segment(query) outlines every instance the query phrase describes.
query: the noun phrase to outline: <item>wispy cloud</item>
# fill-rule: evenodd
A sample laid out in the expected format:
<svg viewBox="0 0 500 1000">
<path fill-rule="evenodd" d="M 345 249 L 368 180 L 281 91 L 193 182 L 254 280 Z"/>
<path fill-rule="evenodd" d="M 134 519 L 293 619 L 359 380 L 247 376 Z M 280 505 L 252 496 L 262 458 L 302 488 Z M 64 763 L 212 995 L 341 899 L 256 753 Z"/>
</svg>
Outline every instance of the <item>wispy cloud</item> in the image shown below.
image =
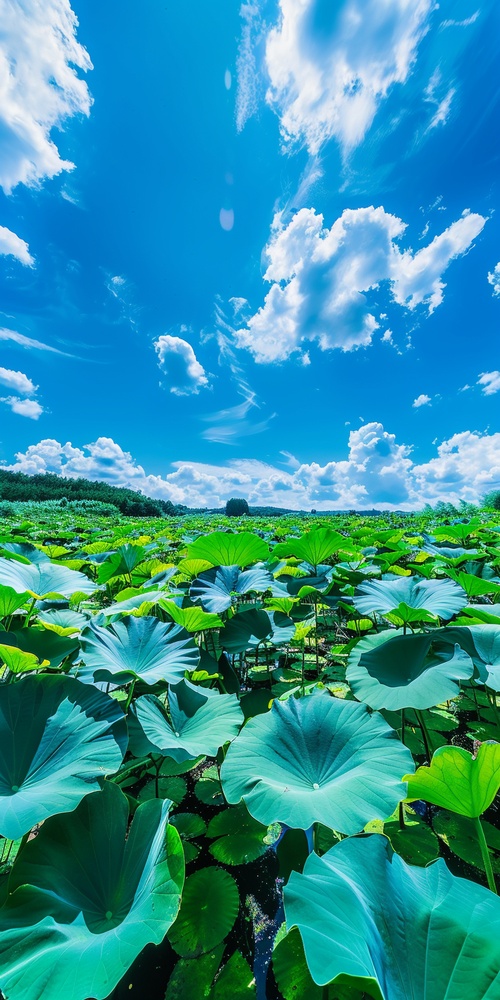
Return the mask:
<svg viewBox="0 0 500 1000">
<path fill-rule="evenodd" d="M 9 341 L 16 344 L 21 347 L 29 349 L 33 349 L 52 353 L 67 357 L 74 358 L 75 355 L 68 353 L 30 337 L 28 337 L 16 331 L 5 328 L 0 328 L 0 341 Z"/>
</svg>

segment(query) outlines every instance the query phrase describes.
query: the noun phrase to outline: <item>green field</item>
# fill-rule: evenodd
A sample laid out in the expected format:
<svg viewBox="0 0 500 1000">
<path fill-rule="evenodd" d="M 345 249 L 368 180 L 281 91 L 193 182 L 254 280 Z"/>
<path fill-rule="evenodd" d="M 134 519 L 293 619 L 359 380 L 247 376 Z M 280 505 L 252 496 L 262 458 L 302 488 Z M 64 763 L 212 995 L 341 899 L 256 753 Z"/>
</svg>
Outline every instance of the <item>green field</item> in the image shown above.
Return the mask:
<svg viewBox="0 0 500 1000">
<path fill-rule="evenodd" d="M 133 997 L 174 1000 L 496 1000 L 500 997 L 500 837 L 497 795 L 500 779 L 500 513 L 486 509 L 399 514 L 260 517 L 182 516 L 133 519 L 89 505 L 48 503 L 6 506 L 0 528 L 0 983 L 6 1000 L 82 1000 Z"/>
</svg>

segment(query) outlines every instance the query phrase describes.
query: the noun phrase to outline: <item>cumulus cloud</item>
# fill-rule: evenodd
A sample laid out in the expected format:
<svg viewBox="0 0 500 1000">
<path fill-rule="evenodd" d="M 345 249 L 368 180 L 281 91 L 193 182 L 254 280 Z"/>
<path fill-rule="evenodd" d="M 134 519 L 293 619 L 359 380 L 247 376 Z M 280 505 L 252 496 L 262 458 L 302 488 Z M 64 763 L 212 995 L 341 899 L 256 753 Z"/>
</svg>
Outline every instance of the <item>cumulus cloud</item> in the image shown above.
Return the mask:
<svg viewBox="0 0 500 1000">
<path fill-rule="evenodd" d="M 481 373 L 476 383 L 481 386 L 484 395 L 490 395 L 494 394 L 500 390 L 500 371 L 495 370 L 491 372 Z"/>
<path fill-rule="evenodd" d="M 278 114 L 285 143 L 304 143 L 314 156 L 328 139 L 335 138 L 346 153 L 359 144 L 370 127 L 379 107 L 394 86 L 404 84 L 410 75 L 421 40 L 428 30 L 431 13 L 436 6 L 433 0 L 347 0 L 339 3 L 315 0 L 280 0 L 280 21 L 268 34 L 266 48 L 266 66 L 270 81 L 267 100 Z"/>
<path fill-rule="evenodd" d="M 32 419 L 37 420 L 43 412 L 43 408 L 36 400 L 30 399 L 24 399 L 14 396 L 10 396 L 6 397 L 0 397 L 0 402 L 2 402 L 9 406 L 14 413 Z"/>
<path fill-rule="evenodd" d="M 442 302 L 445 285 L 441 277 L 451 261 L 467 250 L 486 222 L 483 216 L 467 212 L 427 246 L 415 253 L 410 249 L 402 251 L 397 242 L 406 230 L 406 223 L 383 208 L 346 209 L 329 230 L 324 224 L 323 216 L 311 208 L 302 208 L 285 226 L 279 213 L 275 217 L 271 237 L 265 251 L 268 263 L 264 279 L 272 284 L 263 305 L 235 335 L 236 344 L 251 351 L 257 362 L 268 363 L 284 360 L 301 349 L 305 341 L 317 341 L 322 350 L 340 348 L 345 351 L 370 344 L 380 318 L 371 310 L 367 293 L 386 281 L 393 300 L 410 311 L 423 303 L 430 313 Z"/>
<path fill-rule="evenodd" d="M 496 297 L 500 296 L 500 261 L 495 266 L 492 272 L 488 272 L 487 278 L 488 282 L 492 285 L 493 290 L 492 294 Z"/>
<path fill-rule="evenodd" d="M 27 243 L 6 227 L 0 225 L 0 255 L 13 256 L 21 263 L 25 265 L 30 266 L 34 264 L 34 260 L 29 251 L 29 247 Z"/>
<path fill-rule="evenodd" d="M 198 394 L 200 389 L 208 386 L 208 379 L 204 369 L 197 359 L 192 346 L 186 341 L 178 337 L 167 335 L 161 335 L 154 345 L 159 360 L 158 364 L 167 381 L 171 393 L 180 396 Z"/>
<path fill-rule="evenodd" d="M 416 509 L 428 502 L 465 500 L 477 503 L 488 490 L 500 486 L 500 433 L 490 435 L 467 431 L 457 434 L 440 444 L 435 455 L 426 463 L 415 465 L 411 457 L 412 447 L 401 443 L 378 422 L 370 422 L 349 433 L 347 458 L 322 464 L 313 461 L 301 464 L 286 452 L 286 469 L 251 459 L 236 460 L 220 465 L 181 461 L 172 463 L 172 471 L 164 477 L 148 474 L 132 457 L 110 438 L 101 437 L 95 442 L 80 448 L 51 439 L 45 439 L 16 455 L 16 462 L 5 468 L 30 474 L 52 472 L 71 478 L 81 476 L 139 490 L 148 495 L 196 507 L 221 507 L 230 496 L 243 495 L 251 505 L 270 505 L 301 509 Z"/>
<path fill-rule="evenodd" d="M 421 394 L 413 401 L 412 408 L 419 408 L 423 406 L 431 403 L 431 397 L 425 394 Z"/>
<path fill-rule="evenodd" d="M 35 392 L 37 388 L 29 378 L 23 373 L 19 371 L 15 371 L 0 367 L 0 384 L 19 393 L 28 395 Z"/>
<path fill-rule="evenodd" d="M 78 74 L 78 70 L 86 71 L 92 68 L 89 56 L 76 37 L 77 19 L 67 0 L 0 0 L 0 20 L 2 27 L 0 39 L 0 116 L 2 139 L 0 154 L 0 184 L 7 194 L 19 183 L 33 186 L 74 166 L 70 161 L 62 159 L 52 135 L 53 128 L 62 128 L 68 118 L 77 114 L 89 115 L 91 100 L 86 83 Z"/>
</svg>

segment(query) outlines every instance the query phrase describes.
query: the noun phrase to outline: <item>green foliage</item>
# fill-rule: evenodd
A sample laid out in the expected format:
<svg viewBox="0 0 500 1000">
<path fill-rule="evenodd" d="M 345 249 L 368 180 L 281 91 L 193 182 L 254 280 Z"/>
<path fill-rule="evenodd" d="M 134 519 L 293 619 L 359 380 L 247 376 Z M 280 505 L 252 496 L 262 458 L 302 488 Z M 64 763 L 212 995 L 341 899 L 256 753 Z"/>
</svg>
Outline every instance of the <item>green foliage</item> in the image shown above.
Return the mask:
<svg viewBox="0 0 500 1000">
<path fill-rule="evenodd" d="M 309 514 L 263 511 L 259 517 L 152 510 L 129 518 L 113 507 L 106 484 L 92 484 L 90 497 L 72 494 L 74 481 L 55 479 L 68 493 L 41 502 L 1 499 L 6 478 L 0 475 L 0 503 L 8 507 L 0 532 L 0 986 L 8 1000 L 99 1000 L 151 987 L 151 1000 L 236 1000 L 271 995 L 284 1000 L 364 1000 L 367 994 L 388 1000 L 497 997 L 500 993 L 496 950 L 499 934 L 495 876 L 500 873 L 500 836 L 495 827 L 500 742 L 500 540 L 498 520 L 491 512 L 448 507 L 411 514 Z M 429 966 L 422 960 L 424 928 L 429 927 Z M 288 927 L 279 928 L 284 883 Z M 470 876 L 459 880 L 444 868 L 443 855 L 454 871 Z M 266 969 L 274 942 L 273 974 Z"/>
</svg>

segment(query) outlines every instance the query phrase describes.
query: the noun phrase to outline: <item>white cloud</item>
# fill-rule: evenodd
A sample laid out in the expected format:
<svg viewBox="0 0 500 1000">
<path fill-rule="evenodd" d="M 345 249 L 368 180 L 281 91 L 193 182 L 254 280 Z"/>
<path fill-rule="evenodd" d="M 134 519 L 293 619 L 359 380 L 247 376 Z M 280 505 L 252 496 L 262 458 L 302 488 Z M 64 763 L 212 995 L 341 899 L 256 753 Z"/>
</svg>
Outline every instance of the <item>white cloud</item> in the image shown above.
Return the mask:
<svg viewBox="0 0 500 1000">
<path fill-rule="evenodd" d="M 197 359 L 192 346 L 186 341 L 178 337 L 162 334 L 154 344 L 159 360 L 158 365 L 168 381 L 170 392 L 180 396 L 198 393 L 200 389 L 208 386 L 208 379 L 204 369 Z"/>
<path fill-rule="evenodd" d="M 482 386 L 482 391 L 484 395 L 490 395 L 494 394 L 500 390 L 500 371 L 495 370 L 491 372 L 481 373 L 477 381 L 478 385 Z"/>
<path fill-rule="evenodd" d="M 413 401 L 412 408 L 419 408 L 423 406 L 431 403 L 431 397 L 425 394 L 421 394 Z"/>
<path fill-rule="evenodd" d="M 492 285 L 493 289 L 493 293 L 492 293 L 495 297 L 500 296 L 500 261 L 495 266 L 492 272 L 488 272 L 487 278 L 488 282 Z"/>
<path fill-rule="evenodd" d="M 24 348 L 35 349 L 57 354 L 68 357 L 73 357 L 73 356 L 37 340 L 26 336 L 16 331 L 5 328 L 0 328 L 0 341 L 5 341 L 14 343 Z"/>
<path fill-rule="evenodd" d="M 19 371 L 15 371 L 0 367 L 0 384 L 16 392 L 28 395 L 35 392 L 37 388 L 29 378 L 23 373 Z"/>
<path fill-rule="evenodd" d="M 349 433 L 347 459 L 320 464 L 314 461 L 300 464 L 296 458 L 284 452 L 287 469 L 279 468 L 253 459 L 239 459 L 220 465 L 181 461 L 173 463 L 171 472 L 164 477 L 149 474 L 126 452 L 110 438 L 102 437 L 82 449 L 47 438 L 16 455 L 16 462 L 6 468 L 27 473 L 52 472 L 71 478 L 81 476 L 139 490 L 149 495 L 196 507 L 221 507 L 230 496 L 244 495 L 252 506 L 266 504 L 297 509 L 397 509 L 410 510 L 441 500 L 457 503 L 461 499 L 476 502 L 491 489 L 500 486 L 500 433 L 490 435 L 467 431 L 455 435 L 438 446 L 436 455 L 425 463 L 415 465 L 411 458 L 411 447 L 397 442 L 395 435 L 387 432 L 380 423 L 370 422 Z"/>
<path fill-rule="evenodd" d="M 0 402 L 2 402 L 9 406 L 13 412 L 19 415 L 33 419 L 37 421 L 39 417 L 43 412 L 43 408 L 36 400 L 28 399 L 21 399 L 20 397 L 12 396 L 0 397 Z"/>
<path fill-rule="evenodd" d="M 236 124 L 238 132 L 242 130 L 246 122 L 256 111 L 258 102 L 257 89 L 258 74 L 255 55 L 255 49 L 260 31 L 260 15 L 258 2 L 247 1 L 241 4 L 240 15 L 243 21 L 241 39 L 239 44 L 237 60 Z"/>
<path fill-rule="evenodd" d="M 280 212 L 276 215 L 266 252 L 268 264 L 264 277 L 271 285 L 263 305 L 235 335 L 236 344 L 251 351 L 258 363 L 269 363 L 284 360 L 294 352 L 301 351 L 305 341 L 317 341 L 322 350 L 340 348 L 345 351 L 370 344 L 380 318 L 371 310 L 367 293 L 386 281 L 393 300 L 410 311 L 423 303 L 430 313 L 442 302 L 445 285 L 442 276 L 451 260 L 467 250 L 486 222 L 483 216 L 467 212 L 427 246 L 415 253 L 410 249 L 402 251 L 396 242 L 404 233 L 407 224 L 381 207 L 371 208 L 346 209 L 329 230 L 323 223 L 323 216 L 311 208 L 302 208 L 286 226 L 282 224 Z"/>
<path fill-rule="evenodd" d="M 19 183 L 33 186 L 74 166 L 70 161 L 62 159 L 52 136 L 53 128 L 62 128 L 68 118 L 77 114 L 88 115 L 91 101 L 86 82 L 78 76 L 77 70 L 86 71 L 92 67 L 88 54 L 76 38 L 77 20 L 68 0 L 0 0 L 0 125 L 2 140 L 0 155 L 0 184 L 7 194 Z"/>
<path fill-rule="evenodd" d="M 343 2 L 319 3 L 315 0 L 280 0 L 280 22 L 267 34 L 266 61 L 270 84 L 266 100 L 279 114 L 284 142 L 305 142 L 310 153 L 316 154 L 327 140 L 336 138 L 346 153 L 360 143 L 371 125 L 381 103 L 396 84 L 404 84 L 410 75 L 420 42 L 428 30 L 430 15 L 437 5 L 431 0 L 347 0 Z M 252 65 L 248 58 L 243 67 Z"/>
<path fill-rule="evenodd" d="M 25 265 L 30 266 L 34 264 L 34 259 L 30 254 L 28 244 L 14 233 L 4 226 L 0 226 L 0 255 L 12 255 L 21 263 Z"/>
<path fill-rule="evenodd" d="M 453 87 L 443 88 L 443 81 L 439 68 L 434 72 L 424 93 L 424 100 L 434 105 L 436 109 L 428 126 L 427 131 L 447 122 L 450 114 L 453 98 L 457 89 Z"/>
</svg>

